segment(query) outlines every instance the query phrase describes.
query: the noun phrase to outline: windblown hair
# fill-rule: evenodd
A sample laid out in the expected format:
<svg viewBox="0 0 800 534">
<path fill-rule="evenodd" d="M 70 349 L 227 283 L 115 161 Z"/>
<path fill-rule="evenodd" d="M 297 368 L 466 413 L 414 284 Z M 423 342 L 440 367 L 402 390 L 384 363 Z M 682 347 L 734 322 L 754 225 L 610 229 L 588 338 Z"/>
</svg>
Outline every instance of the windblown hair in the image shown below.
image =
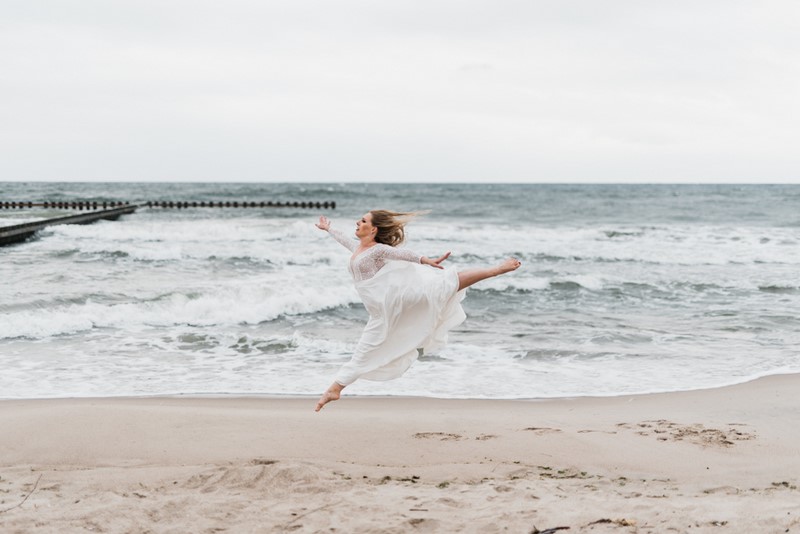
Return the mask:
<svg viewBox="0 0 800 534">
<path fill-rule="evenodd" d="M 402 243 L 405 239 L 404 226 L 417 216 L 425 214 L 427 212 L 398 212 L 383 210 L 371 210 L 372 224 L 377 230 L 375 238 L 376 242 L 392 246 L 396 246 Z"/>
</svg>

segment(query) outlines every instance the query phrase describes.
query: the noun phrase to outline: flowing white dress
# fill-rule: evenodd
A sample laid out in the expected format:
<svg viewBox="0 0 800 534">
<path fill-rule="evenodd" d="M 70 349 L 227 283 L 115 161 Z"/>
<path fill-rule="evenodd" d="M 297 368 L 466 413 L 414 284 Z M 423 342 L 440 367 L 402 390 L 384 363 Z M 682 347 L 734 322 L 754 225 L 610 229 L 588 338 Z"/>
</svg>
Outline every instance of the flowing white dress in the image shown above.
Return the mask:
<svg viewBox="0 0 800 534">
<path fill-rule="evenodd" d="M 420 264 L 421 256 L 410 251 L 379 243 L 355 256 L 358 242 L 331 228 L 328 232 L 340 243 L 354 253 L 349 264 L 349 270 L 354 280 L 356 288 L 370 316 L 351 360 L 342 366 L 334 379 L 345 387 L 360 378 L 379 381 L 394 379 L 402 375 L 420 355 L 441 347 L 446 343 L 448 331 L 463 322 L 466 316 L 460 304 L 467 290 L 458 291 L 458 275 L 455 269 L 438 269 Z"/>
</svg>

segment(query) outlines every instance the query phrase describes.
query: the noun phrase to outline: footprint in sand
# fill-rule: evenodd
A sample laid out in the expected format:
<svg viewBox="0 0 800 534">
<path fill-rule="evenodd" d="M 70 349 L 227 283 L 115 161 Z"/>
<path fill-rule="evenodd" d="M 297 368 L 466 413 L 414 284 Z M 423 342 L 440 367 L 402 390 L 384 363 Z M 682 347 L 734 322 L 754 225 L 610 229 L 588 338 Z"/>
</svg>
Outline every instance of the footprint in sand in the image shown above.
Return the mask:
<svg viewBox="0 0 800 534">
<path fill-rule="evenodd" d="M 413 518 L 408 520 L 408 524 L 415 529 L 422 528 L 427 531 L 434 531 L 438 530 L 439 525 L 439 521 L 434 519 L 422 518 Z"/>
<path fill-rule="evenodd" d="M 271 465 L 279 462 L 276 460 L 260 458 L 256 458 L 249 462 L 253 465 Z"/>
<path fill-rule="evenodd" d="M 717 494 L 730 495 L 737 495 L 741 493 L 741 490 L 735 487 L 731 486 L 722 486 L 720 487 L 710 488 L 703 490 L 703 493 L 709 495 Z"/>
<path fill-rule="evenodd" d="M 648 420 L 636 424 L 622 423 L 617 424 L 618 428 L 635 431 L 638 435 L 647 436 L 654 435 L 660 441 L 685 441 L 706 447 L 714 446 L 719 447 L 729 447 L 735 445 L 735 441 L 745 441 L 755 439 L 755 434 L 746 432 L 736 427 L 746 426 L 741 424 L 729 424 L 727 429 L 706 428 L 703 424 L 684 425 L 665 420 Z"/>
<path fill-rule="evenodd" d="M 462 439 L 462 436 L 458 434 L 439 432 L 421 432 L 413 434 L 413 437 L 419 439 L 437 439 L 441 441 L 454 441 Z"/>
<path fill-rule="evenodd" d="M 530 431 L 540 435 L 552 433 L 558 433 L 562 432 L 560 429 L 544 427 L 528 427 L 523 429 L 525 431 Z"/>
</svg>

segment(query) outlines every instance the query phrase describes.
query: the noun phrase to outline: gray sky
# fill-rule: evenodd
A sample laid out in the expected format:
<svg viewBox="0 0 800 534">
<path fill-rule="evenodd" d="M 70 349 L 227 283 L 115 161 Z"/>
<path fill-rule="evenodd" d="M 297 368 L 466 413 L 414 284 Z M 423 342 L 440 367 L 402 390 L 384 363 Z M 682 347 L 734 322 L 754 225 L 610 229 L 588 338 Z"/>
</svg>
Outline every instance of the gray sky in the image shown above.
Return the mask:
<svg viewBox="0 0 800 534">
<path fill-rule="evenodd" d="M 251 181 L 728 182 L 800 182 L 800 1 L 718 0 L 401 1 L 137 0 L 4 0 L 0 6 L 0 180 Z"/>
</svg>

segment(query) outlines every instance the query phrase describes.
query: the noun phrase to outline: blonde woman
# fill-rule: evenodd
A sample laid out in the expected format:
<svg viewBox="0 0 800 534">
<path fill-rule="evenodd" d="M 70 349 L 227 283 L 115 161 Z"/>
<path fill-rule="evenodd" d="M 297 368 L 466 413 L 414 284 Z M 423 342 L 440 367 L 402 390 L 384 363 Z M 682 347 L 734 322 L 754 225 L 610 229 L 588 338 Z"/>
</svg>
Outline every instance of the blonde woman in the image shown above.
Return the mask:
<svg viewBox="0 0 800 534">
<path fill-rule="evenodd" d="M 463 322 L 466 317 L 460 303 L 465 295 L 465 289 L 479 281 L 515 270 L 521 265 L 515 258 L 509 258 L 497 266 L 457 272 L 453 269 L 444 269 L 441 264 L 449 257 L 450 251 L 435 259 L 422 256 L 404 248 L 396 248 L 404 241 L 404 227 L 416 214 L 373 209 L 356 222 L 355 240 L 332 228 L 329 220 L 322 215 L 316 225 L 352 252 L 349 268 L 357 290 L 369 314 L 369 319 L 351 360 L 342 366 L 331 385 L 318 401 L 315 411 L 320 411 L 326 404 L 339 399 L 343 389 L 360 378 L 372 380 L 389 380 L 401 376 L 417 358 L 421 351 L 430 351 L 445 344 L 448 331 Z"/>
</svg>

